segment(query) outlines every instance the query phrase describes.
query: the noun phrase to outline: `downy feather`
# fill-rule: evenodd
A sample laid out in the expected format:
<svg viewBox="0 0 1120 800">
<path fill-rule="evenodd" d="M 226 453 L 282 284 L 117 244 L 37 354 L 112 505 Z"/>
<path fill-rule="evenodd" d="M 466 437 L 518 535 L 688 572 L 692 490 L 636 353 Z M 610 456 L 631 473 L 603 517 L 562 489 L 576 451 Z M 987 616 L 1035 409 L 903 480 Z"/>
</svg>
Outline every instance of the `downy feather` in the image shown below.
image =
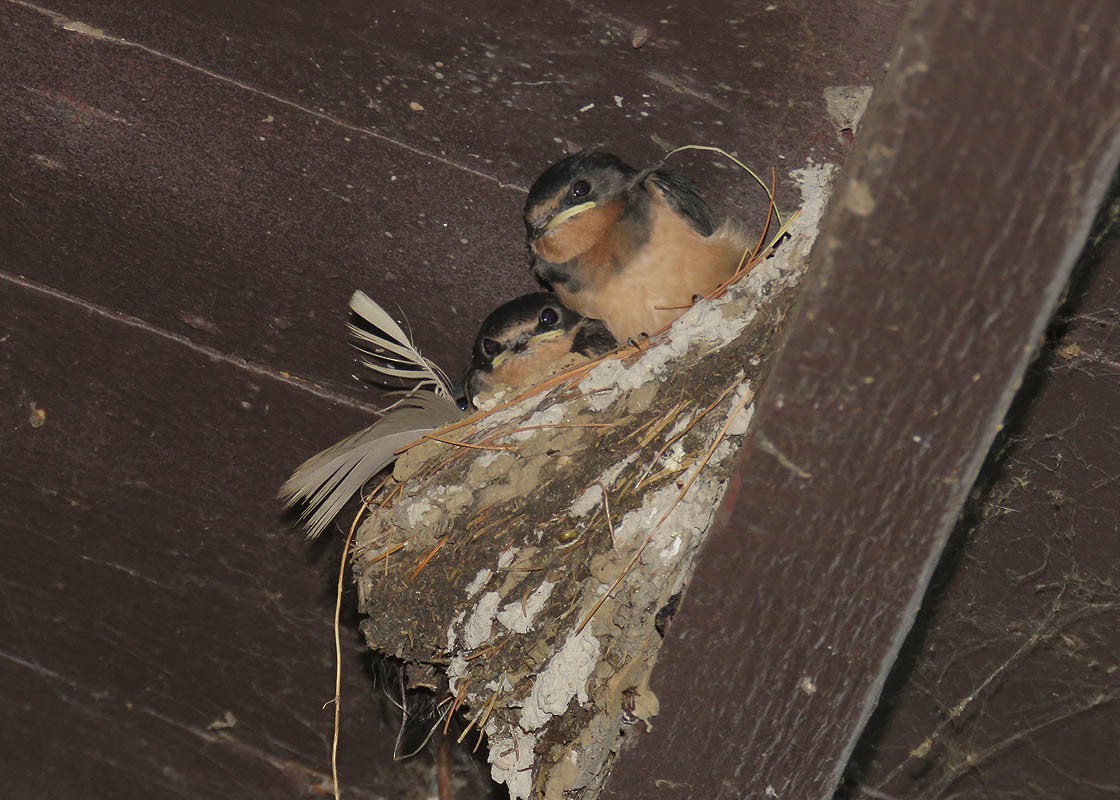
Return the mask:
<svg viewBox="0 0 1120 800">
<path fill-rule="evenodd" d="M 462 417 L 463 413 L 451 399 L 426 390 L 417 390 L 398 402 L 383 418 L 305 461 L 280 489 L 279 496 L 289 507 L 304 502 L 305 506 L 299 518 L 308 531 L 308 538 L 317 538 L 353 495 L 360 491 L 365 483 L 397 458 L 397 451 L 419 440 L 426 434 Z"/>
<path fill-rule="evenodd" d="M 413 389 L 386 411 L 383 418 L 305 461 L 280 489 L 278 497 L 288 506 L 304 505 L 299 517 L 312 539 L 318 537 L 349 500 L 376 474 L 396 460 L 397 452 L 421 439 L 424 435 L 462 417 L 446 375 L 436 364 L 423 356 L 405 332 L 382 307 L 359 290 L 350 299 L 350 309 L 377 332 L 349 323 L 348 330 L 357 343 L 353 345 L 366 356 L 364 365 L 382 375 L 414 381 Z"/>
<path fill-rule="evenodd" d="M 388 376 L 416 381 L 415 388 L 429 388 L 438 395 L 451 397 L 450 383 L 445 373 L 433 362 L 422 355 L 408 336 L 386 311 L 363 292 L 356 290 L 350 301 L 350 309 L 371 326 L 387 336 L 382 336 L 351 323 L 348 327 L 350 335 L 363 346 L 354 345 L 365 354 L 374 358 L 363 359 L 364 366 Z"/>
</svg>

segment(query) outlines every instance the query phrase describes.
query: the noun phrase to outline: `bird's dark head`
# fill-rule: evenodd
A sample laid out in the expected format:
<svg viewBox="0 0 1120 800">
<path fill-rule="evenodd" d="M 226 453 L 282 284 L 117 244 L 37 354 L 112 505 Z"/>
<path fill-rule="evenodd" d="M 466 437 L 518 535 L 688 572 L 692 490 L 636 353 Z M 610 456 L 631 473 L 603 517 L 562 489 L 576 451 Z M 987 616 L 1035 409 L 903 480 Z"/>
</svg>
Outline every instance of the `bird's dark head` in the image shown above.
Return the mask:
<svg viewBox="0 0 1120 800">
<path fill-rule="evenodd" d="M 522 296 L 504 304 L 490 314 L 482 324 L 475 341 L 471 365 L 464 382 L 469 405 L 477 405 L 478 395 L 506 388 L 525 388 L 552 374 L 555 362 L 572 352 L 572 341 L 584 318 L 563 306 L 553 293 L 539 292 Z"/>
<path fill-rule="evenodd" d="M 598 150 L 584 150 L 562 159 L 545 170 L 531 188 L 523 211 L 529 244 L 534 255 L 550 263 L 563 263 L 579 256 L 600 240 L 626 209 L 625 196 L 634 185 L 638 171 L 612 154 Z"/>
</svg>

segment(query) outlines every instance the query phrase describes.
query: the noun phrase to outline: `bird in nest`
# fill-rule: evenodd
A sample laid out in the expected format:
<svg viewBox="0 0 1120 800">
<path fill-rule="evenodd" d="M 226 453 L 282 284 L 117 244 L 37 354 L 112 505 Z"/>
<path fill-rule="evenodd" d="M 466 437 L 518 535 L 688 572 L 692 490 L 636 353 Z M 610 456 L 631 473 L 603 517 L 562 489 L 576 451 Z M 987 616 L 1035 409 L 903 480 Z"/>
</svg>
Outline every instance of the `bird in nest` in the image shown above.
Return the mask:
<svg viewBox="0 0 1120 800">
<path fill-rule="evenodd" d="M 709 207 L 690 181 L 659 166 L 639 171 L 608 152 L 591 149 L 574 153 L 547 168 L 532 185 L 523 211 L 533 271 L 539 280 L 554 291 L 564 306 L 585 317 L 602 321 L 617 340 L 624 341 L 655 333 L 678 318 L 695 300 L 720 286 L 736 273 L 749 246 L 744 232 L 728 221 L 717 227 Z"/>
<path fill-rule="evenodd" d="M 471 365 L 463 384 L 467 400 L 472 407 L 478 407 L 499 392 L 531 386 L 564 369 L 603 355 L 617 347 L 617 342 L 601 321 L 585 318 L 562 305 L 555 294 L 540 292 L 522 296 L 506 303 L 491 313 L 483 323 L 475 340 Z"/>
<path fill-rule="evenodd" d="M 415 386 L 385 412 L 380 420 L 306 460 L 279 490 L 279 498 L 290 507 L 301 505 L 300 519 L 312 539 L 320 535 L 353 496 L 380 471 L 394 462 L 401 451 L 430 433 L 465 417 L 468 408 L 476 408 L 498 393 L 525 389 L 560 371 L 611 351 L 617 344 L 604 325 L 565 308 L 554 294 L 539 292 L 519 297 L 498 307 L 484 321 L 474 343 L 472 362 L 463 382 L 464 392 L 458 391 L 438 366 L 423 356 L 405 332 L 384 309 L 359 290 L 351 297 L 350 308 L 357 321 L 348 325 L 355 347 L 364 354 L 363 364 L 382 376 L 410 381 Z"/>
</svg>

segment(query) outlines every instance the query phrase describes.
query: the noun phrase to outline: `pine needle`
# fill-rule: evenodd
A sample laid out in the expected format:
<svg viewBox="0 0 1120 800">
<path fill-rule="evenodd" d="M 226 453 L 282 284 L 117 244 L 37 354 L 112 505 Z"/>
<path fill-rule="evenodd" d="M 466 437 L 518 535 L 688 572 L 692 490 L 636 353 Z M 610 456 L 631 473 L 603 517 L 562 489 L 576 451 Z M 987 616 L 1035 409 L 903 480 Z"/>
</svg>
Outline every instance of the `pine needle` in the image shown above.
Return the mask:
<svg viewBox="0 0 1120 800">
<path fill-rule="evenodd" d="M 737 165 L 749 174 L 766 192 L 772 203 L 774 203 L 774 191 L 747 165 L 721 148 L 705 145 L 684 145 L 671 151 L 665 156 L 665 160 L 680 152 L 694 150 L 694 151 L 713 152 L 723 156 Z M 774 204 L 774 210 L 780 226 L 782 223 L 782 216 L 776 204 Z"/>
<path fill-rule="evenodd" d="M 341 609 L 346 568 L 350 549 L 361 517 L 368 509 L 372 498 L 378 494 L 386 483 L 382 482 L 370 495 L 363 499 L 362 505 L 353 520 L 346 538 L 340 561 L 333 625 L 335 654 L 335 675 L 334 714 L 331 761 L 333 793 L 335 800 L 341 800 L 337 757 L 340 737 L 342 662 L 340 626 Z"/>
</svg>

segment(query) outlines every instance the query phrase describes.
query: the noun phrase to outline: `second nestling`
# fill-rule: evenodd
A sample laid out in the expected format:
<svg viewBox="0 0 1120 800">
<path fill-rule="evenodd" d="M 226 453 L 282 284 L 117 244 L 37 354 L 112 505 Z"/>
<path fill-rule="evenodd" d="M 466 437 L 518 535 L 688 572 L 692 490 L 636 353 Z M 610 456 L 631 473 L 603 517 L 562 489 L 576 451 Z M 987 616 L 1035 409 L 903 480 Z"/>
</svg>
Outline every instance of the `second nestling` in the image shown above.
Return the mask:
<svg viewBox="0 0 1120 800">
<path fill-rule="evenodd" d="M 471 365 L 464 382 L 468 403 L 475 408 L 491 394 L 508 389 L 514 390 L 528 388 L 566 369 L 614 350 L 618 343 L 601 321 L 586 318 L 563 306 L 553 293 L 540 292 L 522 296 L 504 304 L 489 315 L 483 323 L 475 340 Z"/>
</svg>

